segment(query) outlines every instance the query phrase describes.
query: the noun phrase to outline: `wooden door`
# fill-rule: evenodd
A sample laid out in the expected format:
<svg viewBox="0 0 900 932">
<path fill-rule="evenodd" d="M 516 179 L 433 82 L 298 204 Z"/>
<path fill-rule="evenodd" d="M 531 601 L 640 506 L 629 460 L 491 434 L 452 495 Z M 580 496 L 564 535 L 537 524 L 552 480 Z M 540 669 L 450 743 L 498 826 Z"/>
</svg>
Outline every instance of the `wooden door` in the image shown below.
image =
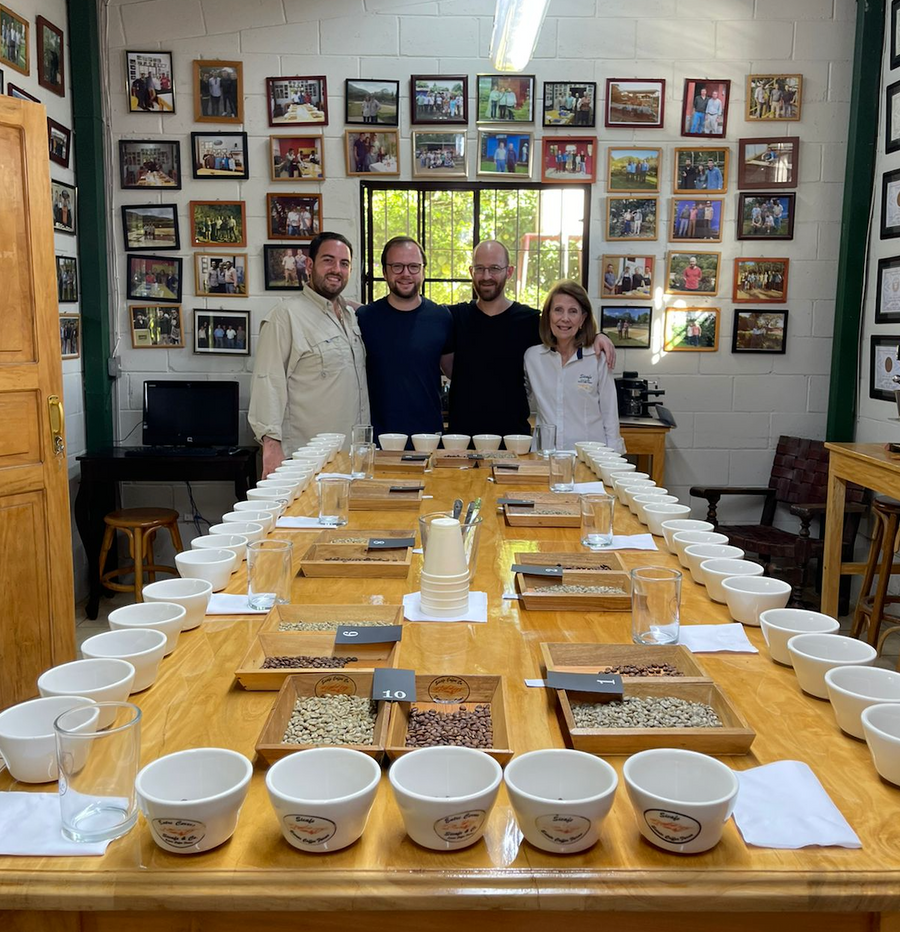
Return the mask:
<svg viewBox="0 0 900 932">
<path fill-rule="evenodd" d="M 46 668 L 74 658 L 74 598 L 66 454 L 61 407 L 55 408 L 62 396 L 62 383 L 46 114 L 42 106 L 0 96 L 0 709 L 37 694 L 36 679 Z M 51 420 L 60 423 L 56 443 L 51 432 Z"/>
</svg>

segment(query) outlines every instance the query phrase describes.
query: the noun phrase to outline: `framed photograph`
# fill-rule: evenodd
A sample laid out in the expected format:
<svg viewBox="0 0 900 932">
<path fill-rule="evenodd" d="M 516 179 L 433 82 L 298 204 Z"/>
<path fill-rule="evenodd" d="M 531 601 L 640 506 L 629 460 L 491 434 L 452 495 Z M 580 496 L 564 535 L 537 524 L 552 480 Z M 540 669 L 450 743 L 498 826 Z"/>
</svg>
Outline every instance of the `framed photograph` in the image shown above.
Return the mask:
<svg viewBox="0 0 900 932">
<path fill-rule="evenodd" d="M 467 160 L 467 141 L 465 131 L 438 132 L 418 131 L 413 130 L 412 135 L 412 153 L 413 177 L 427 178 L 454 177 L 466 178 L 468 169 Z"/>
<path fill-rule="evenodd" d="M 345 136 L 346 172 L 350 176 L 377 174 L 386 176 L 399 174 L 399 132 L 395 130 L 385 130 L 374 132 L 363 132 L 347 130 Z"/>
<path fill-rule="evenodd" d="M 174 94 L 174 78 L 171 52 L 157 51 L 126 51 L 126 90 L 129 100 L 129 112 L 152 112 L 175 113 Z"/>
<path fill-rule="evenodd" d="M 534 75 L 490 75 L 480 74 L 476 79 L 477 123 L 507 122 L 534 123 L 533 103 L 535 82 Z"/>
<path fill-rule="evenodd" d="M 601 255 L 601 297 L 605 299 L 617 299 L 648 300 L 652 297 L 655 260 L 654 256 L 638 255 Z"/>
<path fill-rule="evenodd" d="M 345 124 L 378 124 L 397 127 L 399 110 L 399 80 L 365 80 L 347 78 L 345 82 Z"/>
<path fill-rule="evenodd" d="M 891 15 L 890 38 L 890 61 L 889 66 L 892 70 L 900 66 L 900 14 L 900 0 L 892 0 L 890 11 Z"/>
<path fill-rule="evenodd" d="M 664 324 L 664 342 L 663 347 L 666 352 L 713 352 L 718 349 L 719 335 L 720 309 L 713 307 L 667 307 L 665 311 Z"/>
<path fill-rule="evenodd" d="M 615 347 L 641 348 L 650 348 L 650 342 L 652 315 L 652 306 L 600 306 L 600 329 L 611 341 Z"/>
<path fill-rule="evenodd" d="M 546 183 L 592 183 L 596 181 L 597 167 L 597 137 L 552 136 L 542 138 L 542 180 Z"/>
<path fill-rule="evenodd" d="M 291 76 L 287 77 L 266 77 L 267 104 L 270 126 L 297 124 L 323 126 L 328 124 L 327 87 L 325 76 Z"/>
<path fill-rule="evenodd" d="M 483 175 L 531 178 L 531 158 L 533 146 L 533 137 L 531 133 L 509 133 L 501 131 L 479 131 L 478 136 L 479 153 L 477 175 Z"/>
<path fill-rule="evenodd" d="M 182 306 L 152 305 L 132 305 L 129 309 L 131 317 L 132 348 L 153 348 L 168 349 L 184 347 L 184 333 L 182 323 Z"/>
<path fill-rule="evenodd" d="M 56 260 L 58 303 L 74 303 L 78 301 L 77 262 L 76 258 L 56 255 Z"/>
<path fill-rule="evenodd" d="M 701 136 L 713 138 L 724 138 L 726 134 L 727 118 L 730 95 L 730 80 L 685 79 L 684 89 L 681 132 L 682 136 Z"/>
<path fill-rule="evenodd" d="M 651 80 L 608 78 L 606 84 L 606 108 L 605 125 L 609 128 L 664 128 L 665 97 L 666 80 L 662 79 Z"/>
<path fill-rule="evenodd" d="M 774 258 L 755 257 L 734 259 L 733 303 L 782 303 L 786 301 L 788 280 L 789 258 Z"/>
<path fill-rule="evenodd" d="M 669 242 L 688 242 L 697 243 L 722 242 L 723 198 L 686 198 L 674 197 L 671 204 Z"/>
<path fill-rule="evenodd" d="M 732 347 L 732 353 L 751 353 L 782 354 L 786 353 L 786 339 L 788 310 L 771 311 L 735 310 L 734 316 Z"/>
<path fill-rule="evenodd" d="M 181 189 L 180 143 L 176 140 L 156 140 L 152 139 L 136 140 L 119 140 L 120 188 L 125 189 L 147 189 L 158 188 Z"/>
<path fill-rule="evenodd" d="M 47 119 L 48 131 L 49 159 L 66 168 L 69 166 L 71 139 L 71 131 L 60 123 L 49 118 Z"/>
<path fill-rule="evenodd" d="M 54 230 L 70 234 L 76 234 L 76 189 L 71 185 L 51 179 L 51 195 L 54 225 Z"/>
<path fill-rule="evenodd" d="M 795 121 L 801 119 L 802 74 L 750 74 L 747 79 L 745 120 L 750 121 Z"/>
<path fill-rule="evenodd" d="M 130 299 L 152 299 L 169 303 L 180 303 L 182 294 L 182 259 L 178 257 L 133 255 L 127 255 L 128 292 L 126 296 Z"/>
<path fill-rule="evenodd" d="M 288 247 L 264 243 L 264 259 L 265 289 L 280 291 L 301 291 L 308 280 L 307 262 L 309 245 L 300 245 Z"/>
<path fill-rule="evenodd" d="M 304 181 L 320 181 L 325 179 L 323 143 L 322 135 L 298 136 L 292 135 L 286 136 L 274 135 L 270 137 L 270 168 L 271 180 L 277 182 Z"/>
<path fill-rule="evenodd" d="M 900 169 L 896 169 L 890 172 L 886 172 L 882 177 L 882 197 L 880 238 L 885 239 L 900 236 Z"/>
<path fill-rule="evenodd" d="M 15 99 L 19 99 L 37 103 L 41 103 L 41 101 L 36 97 L 30 94 L 23 89 L 11 83 L 7 83 L 7 95 Z"/>
<path fill-rule="evenodd" d="M 606 240 L 656 240 L 658 236 L 658 197 L 638 198 L 609 196 L 607 200 L 606 223 Z"/>
<path fill-rule="evenodd" d="M 28 76 L 30 72 L 29 55 L 29 22 L 7 7 L 0 3 L 0 64 L 5 64 L 24 75 Z"/>
<path fill-rule="evenodd" d="M 247 246 L 245 201 L 190 201 L 189 206 L 191 225 L 191 246 Z"/>
<path fill-rule="evenodd" d="M 4 73 L 2 69 L 0 69 L 0 95 L 4 94 L 4 83 L 5 85 L 4 77 Z"/>
<path fill-rule="evenodd" d="M 607 187 L 610 192 L 658 192 L 660 188 L 660 165 L 662 150 L 658 148 L 620 148 L 610 147 L 608 151 L 607 164 Z"/>
<path fill-rule="evenodd" d="M 194 121 L 201 122 L 239 124 L 243 123 L 243 100 L 242 61 L 205 60 L 193 60 L 194 107 Z"/>
<path fill-rule="evenodd" d="M 799 137 L 769 137 L 765 138 L 748 138 L 740 139 L 738 145 L 738 187 L 744 189 L 793 188 L 797 186 L 799 174 Z"/>
<path fill-rule="evenodd" d="M 61 315 L 59 317 L 61 354 L 62 359 L 70 359 L 79 358 L 81 354 L 81 317 L 77 315 Z"/>
<path fill-rule="evenodd" d="M 870 355 L 869 398 L 895 402 L 896 392 L 900 387 L 900 381 L 895 381 L 900 375 L 900 335 L 879 335 L 870 337 Z"/>
<path fill-rule="evenodd" d="M 180 239 L 176 204 L 163 204 L 161 205 L 123 205 L 121 209 L 125 249 L 130 251 L 174 250 L 180 248 Z"/>
<path fill-rule="evenodd" d="M 796 195 L 792 193 L 777 193 L 753 194 L 739 193 L 738 200 L 737 240 L 793 240 Z"/>
<path fill-rule="evenodd" d="M 674 180 L 674 194 L 691 193 L 697 190 L 702 190 L 712 194 L 720 194 L 725 192 L 728 186 L 729 149 L 724 147 L 677 147 L 675 151 Z"/>
<path fill-rule="evenodd" d="M 223 297 L 228 296 L 247 297 L 247 254 L 196 253 L 194 257 L 195 261 L 195 295 L 200 296 L 212 296 Z"/>
<path fill-rule="evenodd" d="M 222 133 L 202 133 L 192 132 L 192 170 L 194 179 L 218 179 L 243 180 L 249 178 L 247 147 L 247 132 L 226 134 Z"/>
<path fill-rule="evenodd" d="M 193 352 L 197 354 L 250 356 L 250 312 L 194 309 L 194 337 Z"/>
<path fill-rule="evenodd" d="M 715 296 L 718 290 L 719 272 L 721 253 L 707 253 L 674 252 L 668 252 L 665 291 L 672 294 Z"/>
<path fill-rule="evenodd" d="M 877 284 L 875 310 L 875 323 L 893 323 L 900 322 L 900 257 L 891 257 L 878 260 L 877 270 Z"/>
<path fill-rule="evenodd" d="M 900 149 L 900 80 L 887 87 L 885 92 L 886 96 L 885 143 L 885 152 L 890 153 Z"/>
<path fill-rule="evenodd" d="M 468 77 L 464 75 L 412 75 L 410 79 L 410 99 L 411 121 L 412 125 L 433 123 L 468 124 Z"/>
<path fill-rule="evenodd" d="M 42 86 L 61 96 L 65 96 L 65 49 L 63 32 L 60 28 L 51 23 L 42 16 L 36 16 L 38 83 Z"/>
<path fill-rule="evenodd" d="M 322 196 L 318 194 L 267 194 L 268 234 L 270 238 L 278 238 L 311 239 L 322 230 Z"/>
<path fill-rule="evenodd" d="M 543 82 L 543 111 L 542 126 L 547 127 L 574 126 L 586 128 L 596 126 L 596 110 L 597 84 L 593 82 Z"/>
</svg>

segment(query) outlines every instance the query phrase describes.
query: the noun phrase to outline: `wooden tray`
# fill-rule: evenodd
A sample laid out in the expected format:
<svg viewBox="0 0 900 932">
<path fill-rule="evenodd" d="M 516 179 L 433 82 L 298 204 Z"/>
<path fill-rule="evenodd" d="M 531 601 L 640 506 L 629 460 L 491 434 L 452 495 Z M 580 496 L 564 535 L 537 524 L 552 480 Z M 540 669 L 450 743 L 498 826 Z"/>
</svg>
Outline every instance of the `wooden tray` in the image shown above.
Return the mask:
<svg viewBox="0 0 900 932">
<path fill-rule="evenodd" d="M 266 763 L 271 764 L 288 755 L 303 749 L 329 745 L 307 745 L 283 743 L 282 739 L 289 722 L 297 699 L 330 694 L 345 694 L 371 697 L 373 673 L 367 672 L 354 672 L 346 675 L 341 671 L 330 671 L 326 674 L 313 672 L 293 673 L 284 680 L 274 706 L 257 740 L 256 751 Z M 378 706 L 372 745 L 335 745 L 360 751 L 380 761 L 383 757 L 387 738 L 389 715 L 388 703 L 381 702 Z"/>
<path fill-rule="evenodd" d="M 535 502 L 535 508 L 525 508 L 504 504 L 502 507 L 507 524 L 511 526 L 560 527 L 581 527 L 581 503 L 579 495 L 574 494 L 543 492 L 528 492 L 514 497 Z M 566 512 L 564 514 L 551 515 L 539 513 L 542 506 L 552 506 L 553 510 Z"/>
<path fill-rule="evenodd" d="M 279 690 L 286 678 L 297 673 L 314 672 L 320 675 L 364 670 L 370 672 L 375 668 L 396 666 L 399 653 L 399 642 L 372 644 L 335 644 L 334 634 L 326 632 L 260 632 L 234 673 L 242 686 L 248 690 Z M 296 656 L 300 655 L 319 657 L 343 657 L 354 656 L 359 659 L 339 669 L 329 668 L 298 668 L 263 669 L 263 664 L 268 656 Z"/>
<path fill-rule="evenodd" d="M 627 571 L 620 557 L 614 552 L 603 553 L 591 552 L 551 552 L 529 551 L 529 552 L 515 552 L 515 562 L 520 564 L 533 565 L 555 565 L 562 566 L 564 570 L 573 570 L 579 573 L 592 572 L 611 572 L 626 573 Z"/>
<path fill-rule="evenodd" d="M 631 605 L 631 586 L 630 575 L 623 573 L 568 573 L 564 572 L 562 577 L 550 578 L 527 577 L 519 572 L 515 577 L 516 590 L 520 595 L 520 602 L 527 611 L 579 611 L 583 612 L 628 611 Z M 555 593 L 551 590 L 564 585 L 612 586 L 623 590 L 623 594 L 585 593 Z"/>
<path fill-rule="evenodd" d="M 525 462 L 518 460 L 518 469 L 511 469 L 497 468 L 496 462 L 491 465 L 492 475 L 496 483 L 503 485 L 542 485 L 546 488 L 549 483 L 549 464 L 545 461 L 529 461 Z"/>
<path fill-rule="evenodd" d="M 687 749 L 715 755 L 744 754 L 748 752 L 756 734 L 721 690 L 711 682 L 677 683 L 671 679 L 665 682 L 648 682 L 643 679 L 630 679 L 625 682 L 625 694 L 642 697 L 672 697 L 708 704 L 715 710 L 723 724 L 723 728 L 664 728 L 592 729 L 575 727 L 570 701 L 595 701 L 599 698 L 594 694 L 556 690 L 562 713 L 564 736 L 569 744 L 576 749 L 597 754 L 629 754 L 650 748 L 669 747 Z"/>
<path fill-rule="evenodd" d="M 430 466 L 431 454 L 425 460 L 409 461 L 404 461 L 403 456 L 412 454 L 417 456 L 417 451 L 389 451 L 375 450 L 374 467 L 376 472 L 424 473 Z"/>
<path fill-rule="evenodd" d="M 683 673 L 683 676 L 622 677 L 624 681 L 647 683 L 670 682 L 674 683 L 711 682 L 709 675 L 688 649 L 682 645 L 638 645 L 632 644 L 556 643 L 542 642 L 540 646 L 546 672 L 591 673 L 605 672 L 605 668 L 628 664 L 641 665 L 669 663 Z"/>
<path fill-rule="evenodd" d="M 344 526 L 325 529 L 315 538 L 314 543 L 352 546 L 352 544 L 341 544 L 340 542 L 355 538 L 361 544 L 367 543 L 370 539 L 384 538 L 383 539 L 416 538 L 416 528 L 398 529 L 389 529 L 351 528 Z"/>
<path fill-rule="evenodd" d="M 494 747 L 483 750 L 501 764 L 507 764 L 514 754 L 509 747 L 509 730 L 507 718 L 503 678 L 498 675 L 416 675 L 417 700 L 413 703 L 407 702 L 390 702 L 392 707 L 386 749 L 389 759 L 394 760 L 415 749 L 405 745 L 410 709 L 412 705 L 424 710 L 435 709 L 446 712 L 456 711 L 463 706 L 470 707 L 480 704 L 490 704 Z"/>
<path fill-rule="evenodd" d="M 394 487 L 407 486 L 415 488 L 424 484 L 421 479 L 359 479 L 351 482 L 350 490 L 349 507 L 350 511 L 365 510 L 419 510 L 422 501 L 423 491 L 390 493 L 389 488 Z"/>
<path fill-rule="evenodd" d="M 375 605 L 363 604 L 341 605 L 299 605 L 286 604 L 275 606 L 266 617 L 259 632 L 288 633 L 328 633 L 314 631 L 304 632 L 279 631 L 279 624 L 284 623 L 329 623 L 335 626 L 362 621 L 374 621 L 384 625 L 398 625 L 403 623 L 403 606 L 385 604 Z"/>
<path fill-rule="evenodd" d="M 457 468 L 464 466 L 469 466 L 473 468 L 486 468 L 494 462 L 519 462 L 520 458 L 515 454 L 508 451 L 495 451 L 480 453 L 481 459 L 469 459 L 476 451 L 472 450 L 462 451 L 452 451 L 438 450 L 432 457 L 432 465 L 436 468 L 444 467 Z"/>
<path fill-rule="evenodd" d="M 406 578 L 411 564 L 412 548 L 369 551 L 365 545 L 314 543 L 301 557 L 300 566 L 304 576 L 311 577 L 401 578 Z"/>
</svg>

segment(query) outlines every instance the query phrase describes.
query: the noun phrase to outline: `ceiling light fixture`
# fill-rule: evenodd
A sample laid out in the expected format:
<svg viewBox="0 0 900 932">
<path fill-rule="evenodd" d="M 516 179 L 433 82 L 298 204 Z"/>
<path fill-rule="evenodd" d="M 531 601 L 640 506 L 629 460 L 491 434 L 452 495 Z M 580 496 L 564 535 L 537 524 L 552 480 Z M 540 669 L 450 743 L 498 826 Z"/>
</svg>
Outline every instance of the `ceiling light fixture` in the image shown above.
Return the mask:
<svg viewBox="0 0 900 932">
<path fill-rule="evenodd" d="M 499 72 L 522 72 L 528 64 L 534 52 L 547 9 L 550 0 L 497 0 L 495 11 L 490 53 L 493 66 Z"/>
</svg>

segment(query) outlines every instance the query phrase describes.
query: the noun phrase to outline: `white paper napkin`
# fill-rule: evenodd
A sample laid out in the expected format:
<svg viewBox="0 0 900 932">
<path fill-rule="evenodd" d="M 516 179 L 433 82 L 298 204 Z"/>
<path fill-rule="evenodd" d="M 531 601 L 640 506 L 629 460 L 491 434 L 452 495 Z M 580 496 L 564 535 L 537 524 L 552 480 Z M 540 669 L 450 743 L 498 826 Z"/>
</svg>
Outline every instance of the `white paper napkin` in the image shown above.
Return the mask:
<svg viewBox="0 0 900 932">
<path fill-rule="evenodd" d="M 693 652 L 735 652 L 758 653 L 757 648 L 753 646 L 747 637 L 742 625 L 738 623 L 694 625 L 684 625 L 680 627 L 678 643 L 683 645 Z"/>
<path fill-rule="evenodd" d="M 348 479 L 352 480 L 354 477 L 350 474 L 339 473 L 331 472 L 320 472 L 316 478 L 317 480 L 323 478 L 341 478 Z"/>
<path fill-rule="evenodd" d="M 59 798 L 57 793 L 0 792 L 0 855 L 25 856 L 103 856 L 110 841 L 87 844 L 70 841 L 62 836 Z"/>
<path fill-rule="evenodd" d="M 267 614 L 268 610 L 264 609 L 253 609 L 249 606 L 247 594 L 212 593 L 205 615 L 232 615 L 255 614 Z"/>
<path fill-rule="evenodd" d="M 276 527 L 291 529 L 334 529 L 336 526 L 332 524 L 322 524 L 317 516 L 281 516 L 276 523 Z"/>
<path fill-rule="evenodd" d="M 409 621 L 444 622 L 462 622 L 487 623 L 487 593 L 479 591 L 470 591 L 468 611 L 456 617 L 447 618 L 429 615 L 422 610 L 420 592 L 409 593 L 403 596 L 404 616 Z"/>
<path fill-rule="evenodd" d="M 860 840 L 833 802 L 811 769 L 803 762 L 786 760 L 736 773 L 740 786 L 733 817 L 747 845 L 781 849 L 795 849 L 811 846 L 835 846 L 847 848 L 862 848 Z"/>
<path fill-rule="evenodd" d="M 612 545 L 593 552 L 598 553 L 608 550 L 636 550 L 657 551 L 658 547 L 654 541 L 652 534 L 635 534 L 633 535 L 613 535 Z"/>
<path fill-rule="evenodd" d="M 574 484 L 573 492 L 581 494 L 586 493 L 601 493 L 606 492 L 606 487 L 602 481 L 590 481 L 586 482 L 579 482 Z"/>
</svg>

